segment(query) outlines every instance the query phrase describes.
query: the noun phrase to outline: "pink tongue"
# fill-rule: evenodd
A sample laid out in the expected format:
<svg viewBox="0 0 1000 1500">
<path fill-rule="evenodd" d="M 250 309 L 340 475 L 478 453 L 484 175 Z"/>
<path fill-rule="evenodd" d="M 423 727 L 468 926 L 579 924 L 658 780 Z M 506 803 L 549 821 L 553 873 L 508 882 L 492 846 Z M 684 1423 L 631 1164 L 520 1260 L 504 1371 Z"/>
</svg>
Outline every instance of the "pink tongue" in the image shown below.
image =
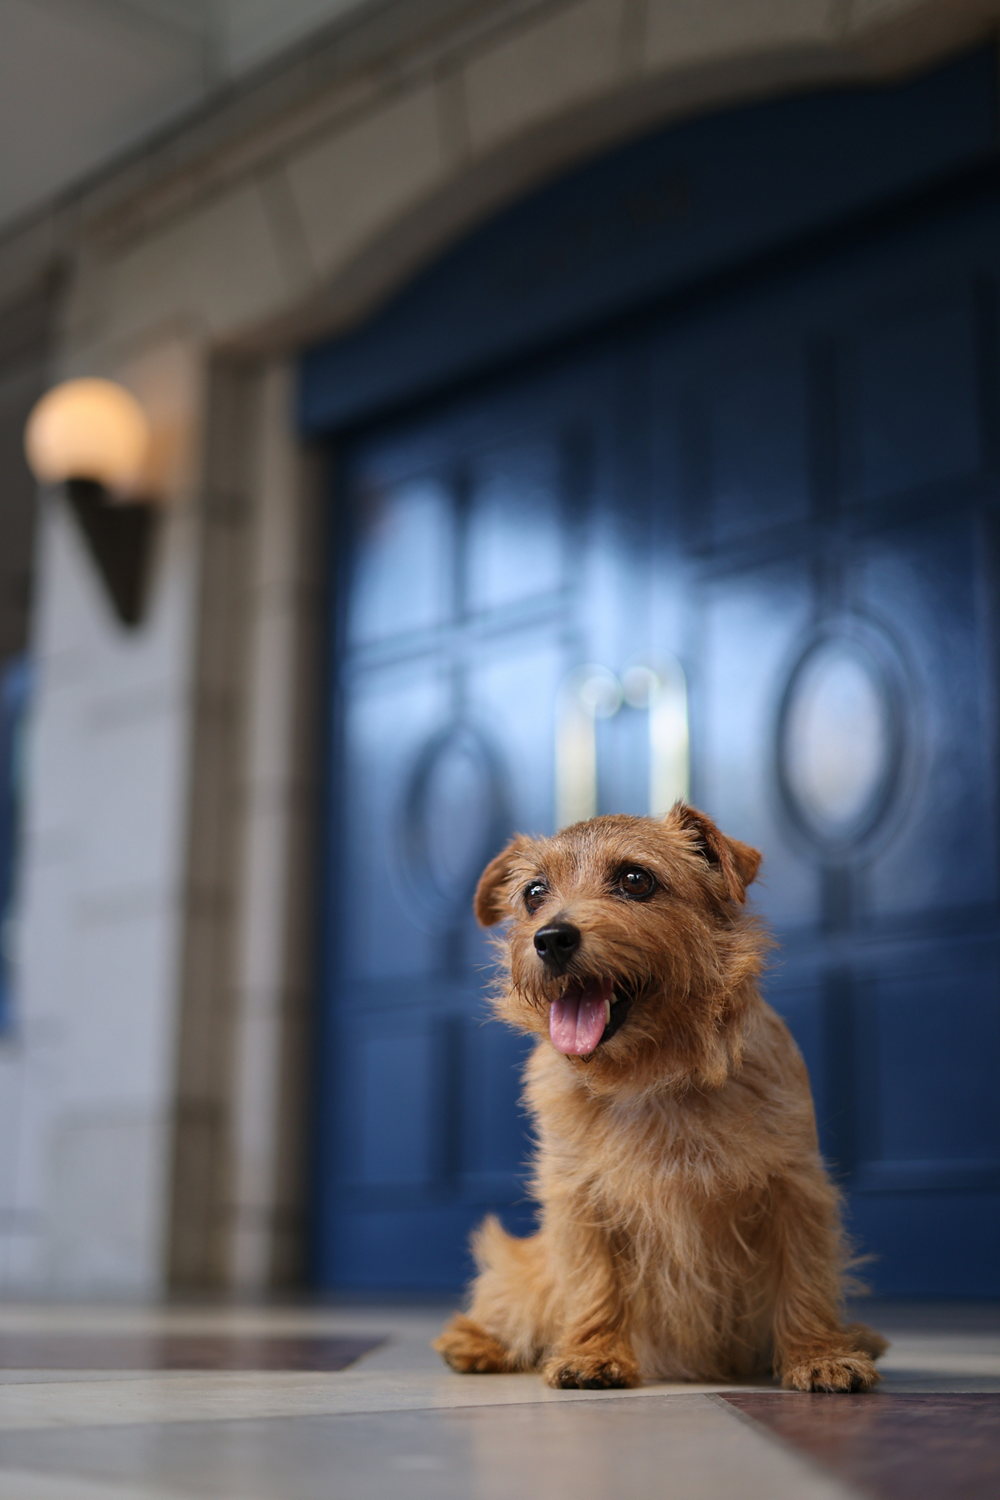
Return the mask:
<svg viewBox="0 0 1000 1500">
<path fill-rule="evenodd" d="M 596 1049 L 604 1032 L 607 1018 L 606 1003 L 611 1000 L 612 988 L 610 984 L 595 991 L 569 993 L 551 1002 L 549 1009 L 549 1025 L 551 1042 L 564 1055 L 587 1056 Z"/>
</svg>

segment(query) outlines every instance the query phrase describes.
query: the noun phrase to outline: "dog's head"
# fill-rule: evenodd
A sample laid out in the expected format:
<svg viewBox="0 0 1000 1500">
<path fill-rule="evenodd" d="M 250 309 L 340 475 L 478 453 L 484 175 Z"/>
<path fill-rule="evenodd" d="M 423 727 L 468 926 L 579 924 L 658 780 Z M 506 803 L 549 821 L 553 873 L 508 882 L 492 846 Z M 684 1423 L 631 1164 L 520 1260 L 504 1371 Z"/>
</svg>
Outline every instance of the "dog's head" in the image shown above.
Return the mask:
<svg viewBox="0 0 1000 1500">
<path fill-rule="evenodd" d="M 547 839 L 516 838 L 485 869 L 475 895 L 475 912 L 484 927 L 511 919 L 503 943 L 504 981 L 495 998 L 499 1015 L 517 1028 L 543 1036 L 599 1089 L 618 1089 L 628 1080 L 642 1088 L 671 1085 L 719 1086 L 738 1064 L 745 1021 L 769 939 L 745 910 L 746 889 L 757 873 L 761 855 L 747 845 L 723 835 L 708 816 L 678 803 L 663 820 L 624 816 L 601 817 L 572 826 Z"/>
</svg>

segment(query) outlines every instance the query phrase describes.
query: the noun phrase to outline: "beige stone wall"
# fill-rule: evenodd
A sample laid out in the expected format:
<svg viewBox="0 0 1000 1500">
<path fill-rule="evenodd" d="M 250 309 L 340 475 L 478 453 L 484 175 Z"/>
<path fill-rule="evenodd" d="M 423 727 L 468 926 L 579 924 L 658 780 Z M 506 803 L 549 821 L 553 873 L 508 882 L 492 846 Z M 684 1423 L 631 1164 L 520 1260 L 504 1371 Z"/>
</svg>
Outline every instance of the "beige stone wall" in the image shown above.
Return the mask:
<svg viewBox="0 0 1000 1500">
<path fill-rule="evenodd" d="M 159 1286 L 174 1078 L 174 1030 L 179 979 L 177 933 L 187 791 L 193 591 L 197 567 L 194 494 L 200 471 L 201 362 L 193 344 L 178 333 L 131 346 L 126 360 L 105 362 L 139 391 L 161 424 L 160 476 L 165 500 L 151 613 L 141 632 L 126 635 L 116 625 L 71 517 L 58 495 L 44 497 L 32 638 L 36 685 L 30 726 L 27 819 L 19 933 L 19 992 L 13 1028 L 3 1042 L 5 1102 L 15 1101 L 0 1145 L 8 1188 L 0 1246 L 4 1285 L 147 1292 Z"/>
<path fill-rule="evenodd" d="M 261 1285 L 294 1259 L 296 1129 L 306 989 L 288 930 L 304 817 L 294 701 L 285 690 L 308 626 L 312 583 L 288 563 L 305 522 L 282 364 L 299 345 L 354 322 L 461 233 L 525 191 L 599 149 L 683 115 L 784 90 L 888 76 L 926 64 L 992 33 L 1000 0 L 400 0 L 353 15 L 323 48 L 244 90 L 0 242 L 0 308 L 48 263 L 68 274 L 56 352 L 59 370 L 114 374 L 147 395 L 164 431 L 161 488 L 169 503 L 149 622 L 126 640 L 110 618 L 67 516 L 49 504 L 39 552 L 40 598 L 33 640 L 42 671 L 35 716 L 21 1030 L 0 1083 L 15 1128 L 0 1143 L 0 1183 L 14 1183 L 0 1209 L 6 1283 L 158 1288 L 171 1260 L 177 1276 Z M 221 379 L 232 400 L 206 404 Z"/>
</svg>

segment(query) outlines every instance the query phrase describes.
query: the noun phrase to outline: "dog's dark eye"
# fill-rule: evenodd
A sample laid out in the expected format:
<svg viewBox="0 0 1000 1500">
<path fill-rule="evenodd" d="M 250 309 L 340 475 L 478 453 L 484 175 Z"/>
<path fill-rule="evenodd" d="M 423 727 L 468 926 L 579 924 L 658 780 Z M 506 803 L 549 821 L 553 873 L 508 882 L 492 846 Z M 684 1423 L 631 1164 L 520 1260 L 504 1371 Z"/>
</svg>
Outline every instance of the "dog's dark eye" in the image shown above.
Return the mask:
<svg viewBox="0 0 1000 1500">
<path fill-rule="evenodd" d="M 537 911 L 543 903 L 548 893 L 548 889 L 544 882 L 537 880 L 529 883 L 524 892 L 525 905 L 530 913 Z"/>
<path fill-rule="evenodd" d="M 656 884 L 654 878 L 648 871 L 636 866 L 628 866 L 620 871 L 617 878 L 617 886 L 619 891 L 626 896 L 633 899 L 643 899 L 652 894 Z"/>
</svg>

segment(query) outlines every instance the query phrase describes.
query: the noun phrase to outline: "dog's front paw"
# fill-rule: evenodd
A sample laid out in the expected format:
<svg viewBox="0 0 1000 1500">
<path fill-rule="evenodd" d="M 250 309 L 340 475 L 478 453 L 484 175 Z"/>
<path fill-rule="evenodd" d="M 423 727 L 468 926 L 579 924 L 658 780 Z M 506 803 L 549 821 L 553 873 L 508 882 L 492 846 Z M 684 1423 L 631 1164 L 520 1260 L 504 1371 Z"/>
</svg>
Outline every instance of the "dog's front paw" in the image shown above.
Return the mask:
<svg viewBox="0 0 1000 1500">
<path fill-rule="evenodd" d="M 517 1363 L 497 1340 L 473 1320 L 459 1313 L 449 1323 L 433 1343 L 434 1348 L 452 1369 L 459 1373 L 488 1373 L 509 1372 L 518 1368 Z"/>
<path fill-rule="evenodd" d="M 871 1389 L 881 1378 L 868 1354 L 859 1351 L 849 1353 L 823 1354 L 796 1361 L 786 1366 L 783 1372 L 782 1383 L 785 1388 L 813 1392 L 858 1392 Z"/>
<path fill-rule="evenodd" d="M 631 1355 L 620 1351 L 595 1351 L 580 1350 L 557 1353 L 543 1367 L 543 1377 L 548 1385 L 558 1388 L 578 1388 L 589 1389 L 634 1387 L 640 1384 L 639 1369 Z"/>
</svg>

